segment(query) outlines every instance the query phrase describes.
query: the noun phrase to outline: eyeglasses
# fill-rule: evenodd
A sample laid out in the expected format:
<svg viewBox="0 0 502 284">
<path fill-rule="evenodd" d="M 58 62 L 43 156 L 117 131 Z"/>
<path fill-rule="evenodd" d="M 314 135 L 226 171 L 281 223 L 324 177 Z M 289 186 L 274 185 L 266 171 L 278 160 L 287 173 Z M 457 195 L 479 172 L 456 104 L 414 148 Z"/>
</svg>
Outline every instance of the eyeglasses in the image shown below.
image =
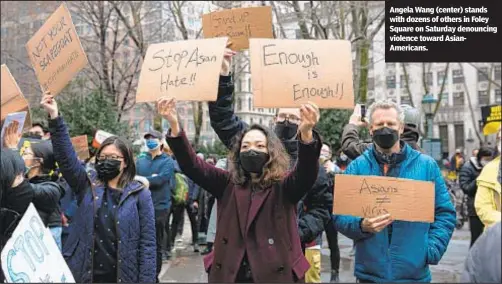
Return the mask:
<svg viewBox="0 0 502 284">
<path fill-rule="evenodd" d="M 288 121 L 288 122 L 296 124 L 300 123 L 301 119 L 296 116 L 292 115 L 278 115 L 277 118 L 277 122 L 281 122 L 281 123 L 286 121 L 287 119 Z"/>
<path fill-rule="evenodd" d="M 97 157 L 98 162 L 99 161 L 110 160 L 120 160 L 124 158 L 124 157 L 119 156 L 115 155 L 108 155 L 110 156 L 105 155 L 101 155 Z"/>
</svg>

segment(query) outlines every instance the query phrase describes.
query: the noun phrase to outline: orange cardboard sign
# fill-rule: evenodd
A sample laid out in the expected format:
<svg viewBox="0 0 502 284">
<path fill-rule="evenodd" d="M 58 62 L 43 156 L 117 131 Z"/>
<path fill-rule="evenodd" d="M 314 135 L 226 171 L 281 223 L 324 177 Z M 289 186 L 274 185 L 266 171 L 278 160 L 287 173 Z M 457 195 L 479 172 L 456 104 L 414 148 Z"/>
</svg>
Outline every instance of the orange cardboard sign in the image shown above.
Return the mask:
<svg viewBox="0 0 502 284">
<path fill-rule="evenodd" d="M 351 44 L 348 40 L 289 40 L 259 39 L 251 38 L 250 43 L 250 56 L 252 80 L 255 107 L 274 108 L 286 108 L 297 107 L 309 101 L 315 102 L 320 108 L 354 109 Z"/>
<path fill-rule="evenodd" d="M 249 40 L 251 37 L 258 38 L 273 38 L 272 9 L 269 5 L 261 7 L 239 8 L 214 12 L 203 15 L 202 20 L 204 37 L 209 38 L 227 36 L 232 43 L 230 47 L 233 50 L 237 51 L 244 50 L 249 48 Z"/>
<path fill-rule="evenodd" d="M 103 142 L 108 138 L 115 135 L 112 134 L 101 130 L 98 130 L 96 133 L 94 138 L 92 142 L 92 146 L 97 149 L 98 149 Z"/>
<path fill-rule="evenodd" d="M 370 218 L 389 213 L 394 220 L 421 222 L 425 222 L 430 223 L 434 222 L 435 211 L 435 185 L 431 182 L 420 181 L 388 177 L 370 176 L 342 175 L 336 175 L 334 189 L 333 213 L 340 215 L 350 215 L 365 218 Z"/>
<path fill-rule="evenodd" d="M 1 67 L 1 111 L 0 109 L 2 125 L 8 114 L 26 111 L 27 113 L 26 119 L 24 125 L 24 129 L 29 129 L 32 125 L 30 115 L 30 111 L 28 102 L 22 93 L 17 83 L 8 68 L 4 63 Z"/>
<path fill-rule="evenodd" d="M 227 38 L 219 38 L 196 40 L 192 40 L 154 44 L 149 46 L 145 57 L 143 63 L 138 85 L 136 97 L 136 102 L 154 102 L 163 96 L 173 97 L 180 101 L 215 101 L 217 97 L 218 83 L 224 52 L 226 46 Z"/>
<path fill-rule="evenodd" d="M 83 49 L 75 28 L 72 22 L 70 13 L 64 2 L 49 18 L 44 24 L 26 44 L 26 48 L 31 62 L 43 91 L 50 91 L 52 95 L 58 95 L 64 88 L 78 73 L 83 68 L 87 65 L 88 61 L 87 57 Z"/>
<path fill-rule="evenodd" d="M 71 142 L 79 158 L 79 159 L 84 160 L 88 159 L 90 156 L 89 152 L 87 139 L 87 135 L 80 135 L 82 136 L 78 136 L 71 138 Z"/>
</svg>

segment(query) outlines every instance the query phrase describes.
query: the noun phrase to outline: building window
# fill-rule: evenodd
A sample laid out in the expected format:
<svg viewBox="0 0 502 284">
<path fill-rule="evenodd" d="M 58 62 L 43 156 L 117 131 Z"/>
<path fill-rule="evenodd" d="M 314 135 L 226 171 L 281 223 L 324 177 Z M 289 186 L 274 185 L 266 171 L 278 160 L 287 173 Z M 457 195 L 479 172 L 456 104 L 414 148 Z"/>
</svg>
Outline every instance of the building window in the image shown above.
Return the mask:
<svg viewBox="0 0 502 284">
<path fill-rule="evenodd" d="M 250 119 L 250 124 L 253 124 L 254 122 L 253 118 Z"/>
<path fill-rule="evenodd" d="M 489 73 L 488 67 L 481 67 L 483 68 L 479 68 L 478 72 L 477 70 L 478 78 L 478 82 L 481 82 L 488 81 L 488 71 Z"/>
<path fill-rule="evenodd" d="M 146 132 L 150 131 L 151 123 L 151 121 L 149 120 L 145 120 L 144 125 L 144 131 Z"/>
<path fill-rule="evenodd" d="M 251 78 L 248 78 L 248 92 L 252 92 L 252 87 Z"/>
<path fill-rule="evenodd" d="M 263 125 L 263 120 L 261 117 L 259 120 L 259 124 L 262 125 Z"/>
<path fill-rule="evenodd" d="M 404 75 L 400 75 L 400 84 L 401 88 L 405 88 L 406 86 L 406 76 Z"/>
<path fill-rule="evenodd" d="M 495 103 L 500 104 L 502 102 L 501 89 L 496 89 L 495 92 Z"/>
<path fill-rule="evenodd" d="M 494 67 L 494 79 L 497 80 L 501 80 L 501 65 L 498 65 Z"/>
<path fill-rule="evenodd" d="M 248 105 L 249 111 L 252 111 L 253 106 L 252 105 L 252 98 L 248 98 Z"/>
<path fill-rule="evenodd" d="M 236 85 L 235 88 L 236 86 L 235 91 L 239 92 L 240 90 L 241 92 L 241 86 L 242 84 L 240 79 L 236 79 L 235 82 Z"/>
<path fill-rule="evenodd" d="M 456 106 L 464 106 L 464 92 L 454 92 L 453 95 L 453 105 Z"/>
<path fill-rule="evenodd" d="M 442 93 L 441 98 L 441 105 L 444 106 L 448 105 L 449 103 L 449 93 Z"/>
<path fill-rule="evenodd" d="M 463 70 L 457 69 L 452 71 L 453 81 L 454 84 L 461 83 L 465 82 L 464 81 L 464 77 L 462 71 Z"/>
<path fill-rule="evenodd" d="M 407 104 L 411 105 L 411 103 L 410 96 L 408 95 L 403 95 L 405 96 L 401 96 L 401 104 Z"/>
<path fill-rule="evenodd" d="M 238 105 L 237 109 L 238 111 L 242 110 L 242 99 L 240 98 L 238 98 Z"/>
<path fill-rule="evenodd" d="M 394 75 L 390 75 L 386 77 L 386 81 L 387 87 L 388 88 L 392 89 L 395 88 L 396 84 L 396 79 Z"/>
<path fill-rule="evenodd" d="M 449 141 L 448 136 L 449 138 L 448 131 L 448 125 L 444 124 L 443 125 L 439 125 L 439 135 L 441 140 L 441 144 L 442 152 L 445 153 L 449 152 L 448 149 L 448 145 Z"/>
<path fill-rule="evenodd" d="M 296 39 L 302 39 L 302 35 L 300 29 L 296 29 L 295 31 L 295 35 Z"/>
<path fill-rule="evenodd" d="M 455 126 L 454 124 L 455 148 L 463 148 L 464 146 L 464 124 L 456 124 Z"/>
<path fill-rule="evenodd" d="M 478 97 L 479 105 L 489 105 L 490 101 L 490 99 L 488 91 L 478 91 Z"/>
<path fill-rule="evenodd" d="M 433 73 L 431 72 L 427 72 L 425 78 L 426 82 L 425 82 L 428 86 L 432 86 L 433 84 Z"/>
<path fill-rule="evenodd" d="M 189 121 L 188 119 L 188 132 L 195 132 L 195 127 L 194 120 L 190 119 Z"/>
<path fill-rule="evenodd" d="M 438 86 L 442 86 L 443 82 L 444 79 L 445 81 L 445 71 L 441 71 L 437 73 L 437 84 Z M 445 84 L 447 83 L 446 81 Z"/>
<path fill-rule="evenodd" d="M 374 85 L 375 81 L 374 78 L 368 78 L 367 81 L 368 90 L 374 90 Z"/>
</svg>

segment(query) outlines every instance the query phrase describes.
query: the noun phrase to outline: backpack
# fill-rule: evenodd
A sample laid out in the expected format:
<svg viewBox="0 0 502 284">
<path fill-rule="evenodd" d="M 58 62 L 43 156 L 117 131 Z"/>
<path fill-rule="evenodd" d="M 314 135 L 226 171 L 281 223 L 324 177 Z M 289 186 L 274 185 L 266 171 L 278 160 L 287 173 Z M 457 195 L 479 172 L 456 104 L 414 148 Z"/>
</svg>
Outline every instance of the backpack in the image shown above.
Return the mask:
<svg viewBox="0 0 502 284">
<path fill-rule="evenodd" d="M 173 199 L 174 203 L 177 205 L 183 204 L 188 200 L 189 188 L 186 176 L 181 173 L 175 173 L 175 183 Z"/>
</svg>

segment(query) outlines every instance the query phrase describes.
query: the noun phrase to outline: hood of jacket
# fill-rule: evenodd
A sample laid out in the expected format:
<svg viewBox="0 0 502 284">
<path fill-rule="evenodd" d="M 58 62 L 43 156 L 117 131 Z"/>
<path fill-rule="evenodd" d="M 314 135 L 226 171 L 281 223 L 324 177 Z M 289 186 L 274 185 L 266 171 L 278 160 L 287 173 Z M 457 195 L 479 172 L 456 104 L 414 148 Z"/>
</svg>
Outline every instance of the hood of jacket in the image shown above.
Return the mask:
<svg viewBox="0 0 502 284">
<path fill-rule="evenodd" d="M 482 167 L 478 162 L 476 157 L 471 157 L 469 161 L 472 166 L 478 171 L 481 171 L 482 169 Z"/>
<path fill-rule="evenodd" d="M 500 168 L 501 159 L 500 161 L 500 154 L 499 156 L 486 165 L 481 172 L 477 180 L 478 185 L 481 185 L 491 189 L 495 190 L 500 193 L 501 193 L 501 185 L 499 179 L 501 169 Z"/>
</svg>

